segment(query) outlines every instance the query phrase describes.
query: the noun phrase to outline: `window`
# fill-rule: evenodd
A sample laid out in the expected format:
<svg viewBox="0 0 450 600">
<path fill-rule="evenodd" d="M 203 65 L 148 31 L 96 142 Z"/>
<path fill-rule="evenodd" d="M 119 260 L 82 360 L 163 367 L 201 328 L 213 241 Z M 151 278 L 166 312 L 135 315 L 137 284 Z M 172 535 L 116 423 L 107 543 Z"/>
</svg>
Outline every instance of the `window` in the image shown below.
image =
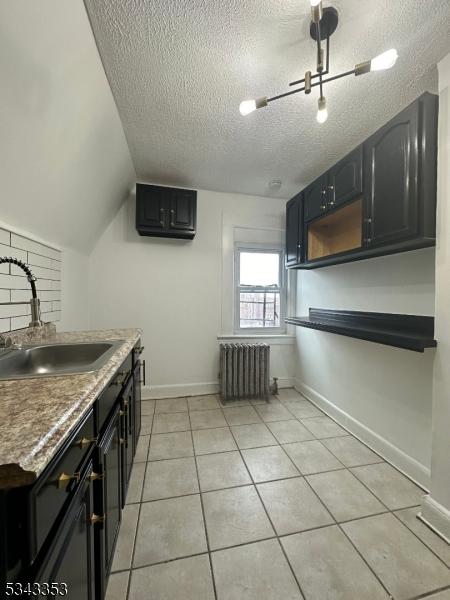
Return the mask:
<svg viewBox="0 0 450 600">
<path fill-rule="evenodd" d="M 283 251 L 278 248 L 248 247 L 236 245 L 235 258 L 235 330 L 238 332 L 264 329 L 269 333 L 279 333 L 285 330 L 284 317 L 285 298 L 284 289 Z"/>
</svg>

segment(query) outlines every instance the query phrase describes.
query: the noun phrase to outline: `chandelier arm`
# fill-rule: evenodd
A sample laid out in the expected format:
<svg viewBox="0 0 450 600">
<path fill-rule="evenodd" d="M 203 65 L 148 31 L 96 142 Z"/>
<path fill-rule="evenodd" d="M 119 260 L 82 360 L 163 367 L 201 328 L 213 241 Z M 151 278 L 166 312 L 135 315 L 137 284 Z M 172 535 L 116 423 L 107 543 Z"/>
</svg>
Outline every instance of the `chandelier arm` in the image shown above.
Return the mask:
<svg viewBox="0 0 450 600">
<path fill-rule="evenodd" d="M 327 83 L 356 73 L 356 69 L 353 69 L 342 73 L 325 79 L 320 78 L 317 82 L 311 83 L 311 87 L 321 86 L 321 91 L 323 85 Z M 291 95 L 304 91 L 306 89 L 303 87 L 266 99 L 268 103 L 282 98 Z"/>
</svg>

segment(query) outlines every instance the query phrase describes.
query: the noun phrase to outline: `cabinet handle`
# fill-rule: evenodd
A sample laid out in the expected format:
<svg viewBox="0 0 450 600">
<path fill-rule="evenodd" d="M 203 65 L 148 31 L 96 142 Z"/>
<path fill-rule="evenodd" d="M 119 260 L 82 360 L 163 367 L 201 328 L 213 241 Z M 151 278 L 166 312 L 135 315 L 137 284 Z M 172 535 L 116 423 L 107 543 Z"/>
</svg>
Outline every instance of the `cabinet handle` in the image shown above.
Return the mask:
<svg viewBox="0 0 450 600">
<path fill-rule="evenodd" d="M 84 437 L 74 442 L 75 447 L 76 446 L 79 446 L 81 450 L 82 449 L 87 446 L 88 446 L 92 443 L 96 443 L 97 441 L 97 437 L 92 438 L 88 438 Z"/>
<path fill-rule="evenodd" d="M 335 203 L 333 200 L 329 202 L 329 206 L 334 206 L 335 204 Z"/>
<path fill-rule="evenodd" d="M 89 522 L 90 520 L 90 524 L 103 523 L 104 523 L 105 519 L 106 519 L 106 515 L 98 515 L 94 513 L 90 516 Z"/>
<path fill-rule="evenodd" d="M 164 226 L 165 216 L 165 212 L 164 208 L 160 208 L 160 225 L 163 226 Z"/>
<path fill-rule="evenodd" d="M 99 480 L 103 480 L 104 478 L 104 476 L 102 474 L 94 472 L 92 472 L 90 476 L 90 480 L 92 481 Z"/>
<path fill-rule="evenodd" d="M 143 384 L 145 387 L 146 383 L 146 363 L 145 358 L 142 362 L 143 372 L 143 378 L 139 383 Z"/>
<path fill-rule="evenodd" d="M 301 245 L 299 242 L 297 245 L 298 250 L 299 249 L 301 249 Z"/>
<path fill-rule="evenodd" d="M 371 224 L 372 222 L 372 218 L 367 218 L 364 220 L 366 224 Z"/>
<path fill-rule="evenodd" d="M 58 489 L 65 489 L 68 485 L 71 480 L 76 480 L 74 481 L 79 482 L 80 478 L 80 474 L 78 472 L 72 475 L 70 475 L 64 472 L 62 472 L 58 478 L 56 482 Z"/>
<path fill-rule="evenodd" d="M 326 208 L 326 206 L 327 205 L 324 204 L 320 205 L 320 208 L 323 210 L 327 209 Z"/>
<path fill-rule="evenodd" d="M 365 238 L 365 240 L 363 240 L 367 243 L 371 243 L 372 242 L 372 238 Z"/>
<path fill-rule="evenodd" d="M 332 191 L 334 190 L 334 186 L 332 185 L 328 185 L 327 188 L 328 190 Z"/>
<path fill-rule="evenodd" d="M 125 440 L 126 442 L 125 438 L 119 438 L 119 442 L 121 445 L 125 444 Z"/>
<path fill-rule="evenodd" d="M 174 209 L 171 209 L 170 212 L 171 216 L 171 220 L 170 225 L 172 227 L 174 227 L 174 215 L 175 213 Z"/>
</svg>

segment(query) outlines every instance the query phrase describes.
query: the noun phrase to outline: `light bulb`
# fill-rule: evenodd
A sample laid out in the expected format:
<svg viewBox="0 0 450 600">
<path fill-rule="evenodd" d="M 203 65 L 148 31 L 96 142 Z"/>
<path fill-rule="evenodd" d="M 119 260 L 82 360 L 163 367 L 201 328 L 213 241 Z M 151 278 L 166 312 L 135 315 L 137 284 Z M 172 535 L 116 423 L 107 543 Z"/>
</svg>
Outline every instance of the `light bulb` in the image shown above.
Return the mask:
<svg viewBox="0 0 450 600">
<path fill-rule="evenodd" d="M 328 117 L 328 113 L 326 105 L 326 101 L 325 97 L 321 97 L 318 101 L 318 111 L 316 116 L 317 122 L 321 124 L 325 122 L 326 121 Z"/>
<path fill-rule="evenodd" d="M 373 58 L 370 62 L 370 71 L 376 71 L 385 70 L 393 67 L 397 60 L 398 54 L 396 49 L 391 49 Z"/>
<path fill-rule="evenodd" d="M 239 107 L 240 115 L 245 116 L 256 110 L 256 104 L 255 100 L 248 100 L 241 102 L 241 103 Z"/>
<path fill-rule="evenodd" d="M 245 116 L 249 114 L 257 109 L 267 106 L 268 102 L 267 97 L 262 97 L 255 100 L 247 100 L 240 103 L 239 109 L 241 116 Z"/>
</svg>

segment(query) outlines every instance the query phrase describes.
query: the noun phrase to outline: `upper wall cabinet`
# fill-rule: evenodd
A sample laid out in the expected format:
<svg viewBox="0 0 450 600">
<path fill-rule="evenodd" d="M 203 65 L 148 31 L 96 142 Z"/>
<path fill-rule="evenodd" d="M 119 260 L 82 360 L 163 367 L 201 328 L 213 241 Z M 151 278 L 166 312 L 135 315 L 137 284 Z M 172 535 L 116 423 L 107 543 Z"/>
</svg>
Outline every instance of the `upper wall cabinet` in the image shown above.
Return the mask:
<svg viewBox="0 0 450 600">
<path fill-rule="evenodd" d="M 303 193 L 300 193 L 288 202 L 286 208 L 286 244 L 285 261 L 286 267 L 289 267 L 297 265 L 302 261 L 302 250 L 303 252 L 302 237 L 303 233 L 301 225 L 303 219 L 301 213 L 303 209 Z"/>
<path fill-rule="evenodd" d="M 196 235 L 196 207 L 197 191 L 142 184 L 138 183 L 136 187 L 136 227 L 139 234 L 146 236 L 168 237 L 172 238 L 191 239 Z"/>
<path fill-rule="evenodd" d="M 435 245 L 437 138 L 438 97 L 427 93 L 405 109 L 358 147 L 316 180 L 287 204 L 286 223 L 286 267 L 314 268 Z M 299 230 L 298 237 L 302 252 L 294 256 L 294 231 Z M 301 197 L 297 210 L 293 208 L 297 199 Z"/>
</svg>

